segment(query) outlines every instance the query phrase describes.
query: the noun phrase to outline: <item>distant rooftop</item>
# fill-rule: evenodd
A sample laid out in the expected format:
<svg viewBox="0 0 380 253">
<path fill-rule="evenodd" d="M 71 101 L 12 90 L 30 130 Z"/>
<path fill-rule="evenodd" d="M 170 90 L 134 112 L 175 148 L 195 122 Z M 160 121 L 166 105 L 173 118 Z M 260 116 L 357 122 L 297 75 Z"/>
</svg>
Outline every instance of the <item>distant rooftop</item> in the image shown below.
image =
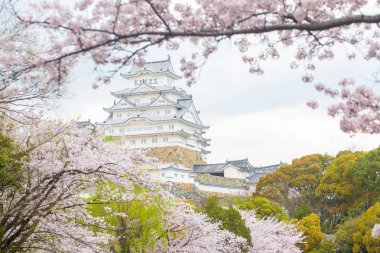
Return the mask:
<svg viewBox="0 0 380 253">
<path fill-rule="evenodd" d="M 143 66 L 140 66 L 134 62 L 131 68 L 127 73 L 123 73 L 122 76 L 127 77 L 127 78 L 135 75 L 141 72 L 161 73 L 165 73 L 172 77 L 173 79 L 177 79 L 182 78 L 176 74 L 175 73 L 171 63 L 170 56 L 165 60 L 157 61 L 146 62 Z"/>
<path fill-rule="evenodd" d="M 207 164 L 193 165 L 193 169 L 195 173 L 223 173 L 224 169 L 227 165 L 232 165 L 236 167 L 240 170 L 245 172 L 249 172 L 250 175 L 257 173 L 267 173 L 275 171 L 278 167 L 282 165 L 282 163 L 263 167 L 258 167 L 251 165 L 248 159 L 241 159 L 243 160 L 238 160 L 228 161 L 228 159 L 225 163 L 211 164 Z"/>
<path fill-rule="evenodd" d="M 96 127 L 96 125 L 92 123 L 91 123 L 90 119 L 86 121 L 78 121 L 76 122 L 77 128 L 81 129 L 84 128 L 91 129 L 89 130 L 95 131 Z"/>
</svg>

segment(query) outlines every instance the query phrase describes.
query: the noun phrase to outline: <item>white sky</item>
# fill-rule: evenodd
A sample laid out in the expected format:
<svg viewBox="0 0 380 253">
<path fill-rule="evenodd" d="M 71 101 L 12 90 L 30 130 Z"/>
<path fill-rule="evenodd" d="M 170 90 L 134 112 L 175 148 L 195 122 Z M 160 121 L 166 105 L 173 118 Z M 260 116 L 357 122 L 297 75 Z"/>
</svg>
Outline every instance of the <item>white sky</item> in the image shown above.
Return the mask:
<svg viewBox="0 0 380 253">
<path fill-rule="evenodd" d="M 212 56 L 204 67 L 197 83 L 190 88 L 186 87 L 184 78 L 177 82 L 176 86 L 187 89 L 193 96 L 197 109 L 201 111 L 200 117 L 205 124 L 211 126 L 206 136 L 212 139 L 209 149 L 211 153 L 208 157 L 208 162 L 222 162 L 226 160 L 249 158 L 252 165 L 267 165 L 280 162 L 290 162 L 294 158 L 313 153 L 323 153 L 334 154 L 343 149 L 368 150 L 378 147 L 380 143 L 380 136 L 359 134 L 354 136 L 342 133 L 339 128 L 339 120 L 326 115 L 326 108 L 321 108 L 315 111 L 308 108 L 305 104 L 310 99 L 318 99 L 328 105 L 325 97 L 314 90 L 313 85 L 300 82 L 302 70 L 291 70 L 289 66 L 291 54 L 290 50 L 281 53 L 281 59 L 276 61 L 270 61 L 265 64 L 265 74 L 261 76 L 252 75 L 248 73 L 248 66 L 242 63 L 240 54 L 228 43 L 224 43 L 218 52 Z M 110 91 L 117 91 L 128 86 L 127 81 L 120 77 L 115 78 L 110 85 L 93 90 L 91 85 L 96 75 L 85 64 L 81 64 L 77 69 L 69 88 L 67 99 L 61 101 L 59 110 L 52 111 L 52 116 L 67 119 L 79 119 L 86 120 L 90 118 L 92 122 L 99 122 L 105 120 L 108 115 L 101 108 L 111 106 L 116 98 L 110 95 Z M 374 85 L 372 76 L 374 72 L 379 71 L 378 62 L 361 60 L 348 61 L 338 49 L 336 60 L 319 64 L 315 76 L 315 82 L 321 82 L 334 85 L 344 77 L 355 78 L 358 84 Z M 179 63 L 181 57 L 190 49 L 186 47 L 177 51 L 167 51 L 163 49 L 154 49 L 149 53 L 148 60 L 161 60 L 167 58 L 170 53 L 175 71 L 181 75 Z M 380 90 L 377 84 L 375 90 Z"/>
</svg>

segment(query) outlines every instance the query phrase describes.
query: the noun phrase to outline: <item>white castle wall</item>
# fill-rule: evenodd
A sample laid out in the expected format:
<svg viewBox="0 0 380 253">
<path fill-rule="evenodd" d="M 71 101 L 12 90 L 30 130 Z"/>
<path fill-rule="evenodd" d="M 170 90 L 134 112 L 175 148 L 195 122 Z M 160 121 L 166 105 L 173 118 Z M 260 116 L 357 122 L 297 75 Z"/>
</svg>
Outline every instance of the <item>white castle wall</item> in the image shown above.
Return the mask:
<svg viewBox="0 0 380 253">
<path fill-rule="evenodd" d="M 240 171 L 234 166 L 232 165 L 227 165 L 224 169 L 224 177 L 229 178 L 246 179 L 249 175 L 248 173 Z"/>
<path fill-rule="evenodd" d="M 159 170 L 152 172 L 152 175 L 154 179 L 159 181 L 162 182 L 166 182 L 183 183 L 194 184 L 194 178 L 191 171 L 181 171 L 174 169 L 167 169 L 163 170 Z"/>
<path fill-rule="evenodd" d="M 227 194 L 234 195 L 245 196 L 249 194 L 249 190 L 246 189 L 242 187 L 235 187 L 237 188 L 228 187 L 213 185 L 209 185 L 203 184 L 199 182 L 195 182 L 195 185 L 197 189 L 201 191 L 212 192 Z"/>
</svg>

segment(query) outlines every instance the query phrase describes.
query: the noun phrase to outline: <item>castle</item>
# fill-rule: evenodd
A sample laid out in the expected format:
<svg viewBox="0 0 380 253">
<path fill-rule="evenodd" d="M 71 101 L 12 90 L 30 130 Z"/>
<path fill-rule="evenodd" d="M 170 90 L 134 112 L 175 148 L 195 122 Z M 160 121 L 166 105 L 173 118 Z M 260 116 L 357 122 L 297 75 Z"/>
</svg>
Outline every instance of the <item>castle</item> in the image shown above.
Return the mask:
<svg viewBox="0 0 380 253">
<path fill-rule="evenodd" d="M 178 146 L 200 152 L 203 159 L 208 152 L 207 149 L 210 140 L 203 137 L 203 135 L 208 128 L 202 122 L 199 117 L 199 113 L 196 109 L 191 95 L 187 94 L 183 89 L 174 87 L 173 83 L 181 77 L 176 75 L 171 64 L 170 57 L 166 60 L 146 63 L 144 66 L 133 65 L 129 72 L 121 75 L 129 81 L 130 87 L 116 92 L 110 93 L 119 100 L 113 106 L 103 109 L 109 113 L 109 117 L 102 124 L 106 129 L 106 134 L 112 136 L 120 138 L 122 143 L 129 148 L 145 148 Z"/>
<path fill-rule="evenodd" d="M 203 136 L 208 127 L 203 124 L 196 109 L 191 95 L 173 85 L 181 78 L 175 73 L 169 56 L 166 60 L 160 61 L 148 62 L 141 66 L 134 64 L 128 72 L 121 75 L 129 82 L 129 87 L 111 94 L 118 99 L 113 106 L 103 109 L 110 114 L 105 121 L 99 124 L 105 128 L 106 135 L 116 139 L 126 148 L 149 149 L 148 155 L 158 157 L 161 163 L 150 173 L 154 178 L 162 182 L 185 183 L 194 185 L 198 190 L 219 193 L 237 195 L 246 195 L 255 191 L 255 187 L 260 177 L 277 169 L 282 163 L 264 167 L 256 167 L 251 165 L 247 159 L 231 161 L 217 164 L 205 164 L 206 155 L 211 152 L 207 150 L 210 140 Z"/>
</svg>

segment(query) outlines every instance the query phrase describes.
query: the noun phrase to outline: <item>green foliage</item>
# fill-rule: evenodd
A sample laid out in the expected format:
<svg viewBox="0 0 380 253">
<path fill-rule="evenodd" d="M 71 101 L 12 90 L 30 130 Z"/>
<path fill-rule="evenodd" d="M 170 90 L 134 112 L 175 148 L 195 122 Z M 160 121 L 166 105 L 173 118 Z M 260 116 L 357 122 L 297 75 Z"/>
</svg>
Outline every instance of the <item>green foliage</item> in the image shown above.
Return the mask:
<svg viewBox="0 0 380 253">
<path fill-rule="evenodd" d="M 313 253 L 329 253 L 336 252 L 336 246 L 333 240 L 334 239 L 327 239 L 325 236 L 325 239 L 324 237 L 320 243 L 319 242 L 319 247 L 314 249 L 312 249 L 308 252 Z"/>
<path fill-rule="evenodd" d="M 365 154 L 362 152 L 350 153 L 352 152 L 344 152 L 339 155 L 326 170 L 325 174 L 321 180 L 320 184 L 316 190 L 316 194 L 321 197 L 328 201 L 329 211 L 332 214 L 336 216 L 341 216 L 350 208 L 357 204 L 357 196 L 356 191 L 357 187 L 352 176 L 350 172 L 352 168 L 355 164 L 358 159 Z"/>
<path fill-rule="evenodd" d="M 227 230 L 237 235 L 247 239 L 248 243 L 252 245 L 252 240 L 249 228 L 245 227 L 245 223 L 240 214 L 237 210 L 230 206 L 226 209 L 219 205 L 219 202 L 216 196 L 210 196 L 201 207 L 200 210 L 206 214 L 210 218 L 211 222 L 220 222 L 220 228 Z"/>
<path fill-rule="evenodd" d="M 367 209 L 367 203 L 364 201 L 362 201 L 362 202 L 353 207 L 349 208 L 346 213 L 346 214 L 342 219 L 342 221 L 347 221 L 345 220 L 351 219 L 360 215 L 366 211 Z"/>
<path fill-rule="evenodd" d="M 287 220 L 288 218 L 285 212 L 281 207 L 280 205 L 266 198 L 262 197 L 253 197 L 249 196 L 245 198 L 237 198 L 235 201 L 236 206 L 241 209 L 244 210 L 255 210 L 256 216 L 256 217 L 260 219 L 268 217 L 274 217 L 278 219 L 279 220 Z"/>
<path fill-rule="evenodd" d="M 318 214 L 320 218 L 323 231 L 330 233 L 336 230 L 336 226 L 340 223 L 362 214 L 371 206 L 375 203 L 380 200 L 380 147 L 367 153 L 361 152 L 341 151 L 335 158 L 325 155 L 316 154 L 306 156 L 293 160 L 291 164 L 281 166 L 278 170 L 263 177 L 261 177 L 256 187 L 257 193 L 267 198 L 280 204 L 287 212 L 293 218 L 301 219 L 313 212 Z"/>
<path fill-rule="evenodd" d="M 123 197 L 126 193 L 125 189 L 116 186 L 111 184 L 103 184 L 98 186 L 96 193 L 88 199 L 88 210 L 91 215 L 95 217 L 101 217 L 105 219 L 106 227 L 100 226 L 93 226 L 94 231 L 109 233 L 114 235 L 115 239 L 111 248 L 113 251 L 122 253 L 129 252 L 152 252 L 157 242 L 165 246 L 166 230 L 165 230 L 162 218 L 165 212 L 162 206 L 162 201 L 157 197 L 150 194 L 143 188 L 136 186 L 133 192 L 134 196 L 133 200 L 123 201 Z"/>
<path fill-rule="evenodd" d="M 109 135 L 110 136 L 105 136 L 104 139 L 105 142 L 116 142 L 120 140 L 118 137 L 116 137 Z"/>
<path fill-rule="evenodd" d="M 312 212 L 311 208 L 306 204 L 304 203 L 302 203 L 294 209 L 290 215 L 291 217 L 299 220 L 305 217 L 306 216 L 310 215 Z"/>
<path fill-rule="evenodd" d="M 291 164 L 283 165 L 273 173 L 261 177 L 256 187 L 257 192 L 263 196 L 280 204 L 288 213 L 292 214 L 296 212 L 300 205 L 302 203 L 310 207 L 311 211 L 319 214 L 323 222 L 329 218 L 321 215 L 325 213 L 324 206 L 324 200 L 315 194 L 315 191 L 319 184 L 328 165 L 332 162 L 333 158 L 329 155 L 313 154 L 293 160 Z"/>
<path fill-rule="evenodd" d="M 338 229 L 336 232 L 334 236 L 334 240 L 335 244 L 337 247 L 338 252 L 351 252 L 353 247 L 353 242 L 352 235 L 355 233 L 356 229 L 356 223 L 359 218 L 353 218 L 343 223 L 338 225 Z"/>
<path fill-rule="evenodd" d="M 299 246 L 303 249 L 304 252 L 309 252 L 315 250 L 319 248 L 320 244 L 324 237 L 324 234 L 322 233 L 320 224 L 320 220 L 317 214 L 312 213 L 308 216 L 302 218 L 299 222 L 297 226 L 298 229 L 303 232 L 303 233 L 306 238 L 305 237 L 305 241 L 306 242 Z"/>
<path fill-rule="evenodd" d="M 366 205 L 366 209 L 373 205 L 379 200 L 380 194 L 380 147 L 369 152 L 363 156 L 358 159 L 354 166 L 351 167 L 349 171 L 355 186 L 355 196 L 358 201 L 364 201 Z"/>
<path fill-rule="evenodd" d="M 374 225 L 380 223 L 380 201 L 370 208 L 362 215 L 360 217 L 356 223 L 356 231 L 353 235 L 353 252 L 362 252 L 366 250 L 369 252 L 380 252 L 380 237 L 376 238 L 372 238 L 371 233 L 372 233 L 372 229 Z"/>
<path fill-rule="evenodd" d="M 375 206 L 370 207 L 367 211 L 358 217 L 351 220 L 348 220 L 339 226 L 337 231 L 335 235 L 335 243 L 338 249 L 338 252 L 380 252 L 380 237 L 376 238 L 371 238 L 372 229 L 374 225 L 380 223 L 380 201 L 374 205 Z"/>
<path fill-rule="evenodd" d="M 0 132 L 0 191 L 2 191 L 9 187 L 19 187 L 22 182 L 23 175 L 22 170 L 23 160 L 27 158 L 26 152 L 25 152 L 10 138 Z"/>
<path fill-rule="evenodd" d="M 274 172 L 260 178 L 256 188 L 259 193 L 266 197 L 284 205 L 291 208 L 291 204 L 287 201 L 291 198 L 290 193 L 293 191 L 306 198 L 310 197 L 308 201 L 314 203 L 315 197 L 314 190 L 319 185 L 319 181 L 322 176 L 325 169 L 332 161 L 332 157 L 325 155 L 316 154 L 305 156 L 299 159 L 294 159 L 291 164 L 282 166 Z"/>
</svg>

